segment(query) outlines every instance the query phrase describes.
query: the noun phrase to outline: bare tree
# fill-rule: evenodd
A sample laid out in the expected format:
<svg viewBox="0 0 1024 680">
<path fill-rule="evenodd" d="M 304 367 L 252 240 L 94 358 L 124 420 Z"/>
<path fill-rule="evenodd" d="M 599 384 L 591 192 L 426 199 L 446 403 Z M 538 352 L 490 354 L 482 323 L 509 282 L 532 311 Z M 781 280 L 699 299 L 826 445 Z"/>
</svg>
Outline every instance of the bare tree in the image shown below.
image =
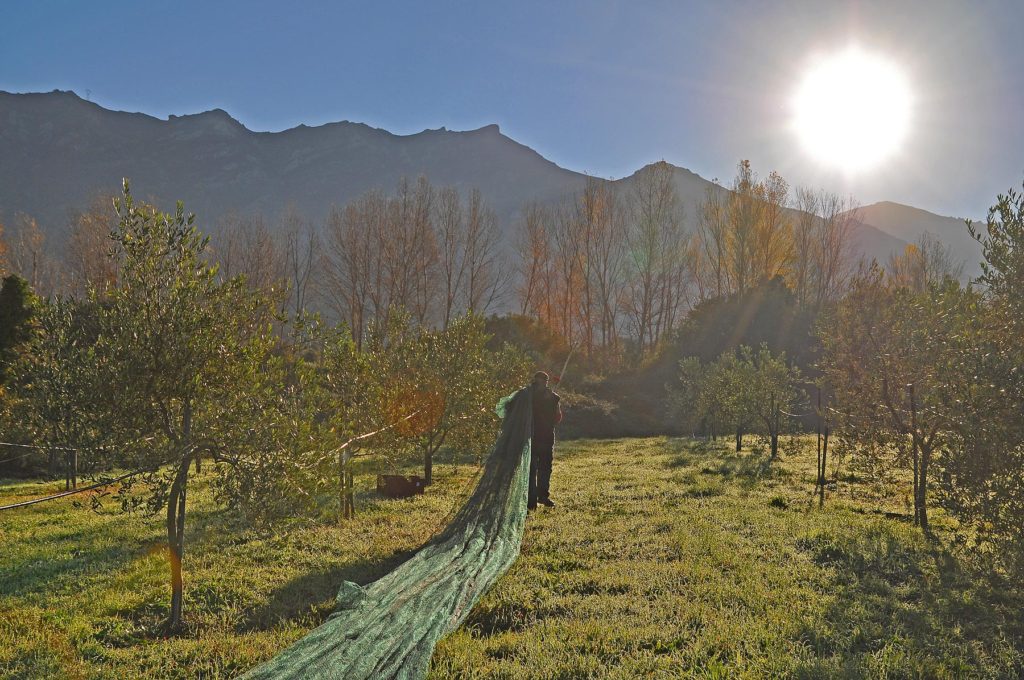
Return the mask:
<svg viewBox="0 0 1024 680">
<path fill-rule="evenodd" d="M 283 255 L 260 215 L 243 216 L 233 213 L 222 217 L 218 226 L 218 235 L 215 242 L 214 253 L 220 265 L 219 273 L 223 280 L 228 280 L 238 275 L 243 275 L 250 289 L 268 293 L 283 286 L 285 276 Z"/>
<path fill-rule="evenodd" d="M 794 201 L 795 217 L 793 223 L 793 253 L 789 276 L 789 283 L 798 304 L 802 309 L 808 307 L 813 298 L 815 257 L 813 252 L 817 241 L 816 232 L 820 223 L 819 210 L 819 193 L 810 188 L 798 187 L 795 191 Z"/>
<path fill-rule="evenodd" d="M 588 287 L 590 304 L 597 309 L 600 343 L 603 348 L 616 350 L 618 339 L 618 305 L 622 292 L 626 251 L 626 225 L 624 213 L 615 193 L 609 184 L 590 178 L 578 203 L 577 211 L 586 223 L 585 240 L 588 279 L 592 282 Z"/>
<path fill-rule="evenodd" d="M 814 270 L 814 305 L 819 309 L 823 304 L 837 300 L 846 290 L 854 269 L 854 260 L 852 252 L 852 237 L 854 229 L 859 220 L 859 210 L 853 198 L 842 198 L 836 194 L 822 191 L 819 195 L 818 201 L 820 221 L 812 251 L 815 257 Z"/>
<path fill-rule="evenodd" d="M 818 206 L 817 197 L 809 193 L 797 195 L 797 204 L 807 200 L 809 209 L 796 217 L 799 224 L 794 225 L 789 203 L 789 186 L 782 176 L 775 172 L 760 181 L 747 160 L 739 162 L 736 175 L 729 191 L 716 187 L 709 188 L 700 207 L 695 246 L 691 249 L 692 273 L 701 299 L 744 292 L 764 282 L 780 276 L 789 276 L 802 291 L 809 285 L 811 242 L 816 234 L 813 216 Z"/>
<path fill-rule="evenodd" d="M 10 243 L 9 262 L 12 271 L 26 279 L 33 290 L 44 297 L 54 292 L 56 276 L 50 258 L 45 249 L 45 236 L 39 228 L 35 219 L 24 213 L 18 213 L 15 217 L 15 230 Z"/>
<path fill-rule="evenodd" d="M 820 309 L 825 303 L 837 300 L 845 289 L 853 271 L 852 240 L 853 230 L 858 220 L 858 212 L 852 199 L 844 199 L 833 193 L 805 188 L 798 188 L 795 193 L 791 259 L 788 274 L 788 281 L 801 308 Z"/>
<path fill-rule="evenodd" d="M 692 259 L 702 299 L 713 297 L 721 297 L 730 291 L 730 273 L 728 263 L 729 242 L 728 237 L 728 202 L 723 187 L 715 185 L 707 188 L 704 200 L 699 209 L 696 238 L 698 247 Z"/>
<path fill-rule="evenodd" d="M 663 334 L 668 331 L 685 299 L 681 293 L 688 278 L 687 254 L 689 250 L 688 238 L 683 229 L 683 215 L 672 180 L 672 168 L 666 163 L 658 163 L 645 167 L 636 177 L 630 204 L 630 226 L 627 238 L 627 279 L 628 283 L 623 298 L 623 308 L 640 354 L 655 348 Z"/>
<path fill-rule="evenodd" d="M 963 261 L 956 259 L 950 248 L 941 242 L 931 232 L 923 232 L 914 243 L 906 246 L 903 253 L 891 255 L 886 267 L 890 279 L 898 286 L 907 288 L 915 292 L 924 292 L 932 285 L 937 285 L 948 279 L 957 280 L 962 275 Z"/>
<path fill-rule="evenodd" d="M 294 205 L 290 205 L 281 216 L 281 236 L 283 243 L 284 272 L 288 283 L 289 293 L 289 305 L 296 316 L 307 309 L 317 278 L 317 267 L 319 260 L 319 236 L 313 226 L 298 210 Z"/>
<path fill-rule="evenodd" d="M 446 187 L 439 192 L 436 204 L 436 222 L 439 244 L 439 266 L 443 289 L 442 328 L 446 329 L 457 312 L 459 301 L 462 294 L 466 268 L 465 247 L 466 238 L 461 199 L 455 187 Z"/>
<path fill-rule="evenodd" d="M 385 231 L 382 224 L 385 219 L 386 200 L 379 192 L 370 191 L 342 209 L 332 208 L 325 229 L 326 246 L 322 262 L 325 284 L 321 291 L 329 307 L 342 319 L 348 322 L 357 344 L 360 348 L 369 322 L 375 315 L 380 296 L 381 279 L 379 275 L 380 251 L 377 247 L 380 235 Z"/>
<path fill-rule="evenodd" d="M 428 325 L 433 321 L 438 289 L 437 273 L 438 255 L 437 241 L 433 221 L 433 204 L 436 193 L 426 177 L 420 176 L 417 181 L 412 203 L 411 222 L 407 227 L 409 249 L 407 263 L 411 266 L 412 280 L 410 300 L 403 305 L 413 313 L 414 319 L 422 325 Z"/>
<path fill-rule="evenodd" d="M 772 172 L 769 176 L 755 186 L 755 193 L 757 204 L 757 220 L 752 251 L 753 259 L 753 283 L 756 284 L 783 275 L 789 265 L 792 252 L 792 227 L 786 209 L 789 191 L 788 183 L 776 172 Z"/>
<path fill-rule="evenodd" d="M 524 215 L 516 244 L 518 259 L 518 293 L 521 314 L 530 314 L 550 328 L 556 330 L 556 314 L 557 270 L 555 260 L 554 228 L 555 212 L 534 202 L 524 208 Z"/>
<path fill-rule="evenodd" d="M 580 264 L 583 245 L 581 235 L 576 227 L 576 221 L 570 209 L 563 206 L 554 212 L 552 233 L 554 249 L 552 280 L 553 318 L 561 335 L 570 346 L 576 346 L 579 340 L 578 310 L 581 279 Z"/>
<path fill-rule="evenodd" d="M 748 160 L 740 161 L 731 189 L 731 193 L 727 206 L 727 264 L 730 274 L 731 292 L 743 292 L 758 283 L 755 272 L 755 251 L 758 238 L 757 234 L 762 204 L 760 199 L 756 177 Z"/>
<path fill-rule="evenodd" d="M 501 237 L 496 216 L 484 203 L 480 191 L 474 188 L 470 193 L 466 212 L 465 243 L 463 260 L 464 264 L 466 291 L 466 310 L 472 313 L 485 314 L 502 298 L 509 282 L 508 272 L 503 271 L 501 259 Z"/>
<path fill-rule="evenodd" d="M 113 206 L 113 197 L 97 196 L 84 211 L 72 215 L 69 224 L 69 233 L 65 253 L 65 269 L 68 277 L 67 286 L 72 295 L 83 296 L 91 289 L 102 296 L 117 283 L 118 260 L 111 256 L 111 233 L 117 226 L 117 218 Z"/>
</svg>

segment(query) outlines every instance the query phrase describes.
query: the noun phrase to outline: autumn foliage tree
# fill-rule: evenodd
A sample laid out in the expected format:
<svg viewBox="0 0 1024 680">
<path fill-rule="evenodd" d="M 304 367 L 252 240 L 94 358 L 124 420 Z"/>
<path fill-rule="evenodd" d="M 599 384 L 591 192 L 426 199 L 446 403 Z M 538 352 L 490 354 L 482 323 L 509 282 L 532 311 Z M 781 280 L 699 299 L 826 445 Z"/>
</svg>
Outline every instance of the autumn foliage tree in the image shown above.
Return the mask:
<svg viewBox="0 0 1024 680">
<path fill-rule="evenodd" d="M 765 179 L 759 179 L 748 161 L 741 161 L 729 192 L 711 187 L 699 209 L 694 267 L 702 297 L 714 297 L 743 292 L 775 277 L 785 275 L 794 256 L 792 222 L 787 210 L 789 186 L 779 174 L 773 172 Z"/>
</svg>

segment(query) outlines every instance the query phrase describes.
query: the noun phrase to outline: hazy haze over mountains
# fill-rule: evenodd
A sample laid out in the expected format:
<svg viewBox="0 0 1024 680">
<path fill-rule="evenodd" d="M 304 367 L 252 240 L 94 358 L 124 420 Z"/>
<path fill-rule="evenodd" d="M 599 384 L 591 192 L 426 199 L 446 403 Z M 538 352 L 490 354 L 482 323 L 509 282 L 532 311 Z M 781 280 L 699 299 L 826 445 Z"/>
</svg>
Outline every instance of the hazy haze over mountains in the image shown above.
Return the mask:
<svg viewBox="0 0 1024 680">
<path fill-rule="evenodd" d="M 34 94 L 0 93 L 0 221 L 10 224 L 17 211 L 34 216 L 45 232 L 57 237 L 66 227 L 69 214 L 85 208 L 96 195 L 118 193 L 122 176 L 130 178 L 135 194 L 170 209 L 179 198 L 207 230 L 225 213 L 262 213 L 272 221 L 290 204 L 316 223 L 324 218 L 332 205 L 342 205 L 371 188 L 390 192 L 402 177 L 427 176 L 435 186 L 455 185 L 464 190 L 478 187 L 508 233 L 521 208 L 530 201 L 549 203 L 567 197 L 584 185 L 586 175 L 557 166 L 533 150 L 503 135 L 495 124 L 463 133 L 439 129 L 401 136 L 359 123 L 341 122 L 314 127 L 300 126 L 280 132 L 252 132 L 221 109 L 163 120 L 146 114 L 109 111 L 68 91 Z M 856 237 L 857 251 L 882 261 L 927 229 L 951 246 L 957 256 L 968 260 L 967 273 L 975 273 L 978 250 L 960 221 L 894 203 L 876 203 L 861 210 L 863 224 Z M 685 169 L 675 168 L 676 188 L 691 227 L 707 188 L 717 185 Z M 632 176 L 615 182 L 627 186 Z"/>
<path fill-rule="evenodd" d="M 964 260 L 964 276 L 975 277 L 981 273 L 982 250 L 980 245 L 970 234 L 963 219 L 940 216 L 921 209 L 892 202 L 884 201 L 859 208 L 859 217 L 863 222 L 908 242 L 914 242 L 927 231 L 951 248 L 956 257 Z M 982 218 L 981 226 L 986 222 Z"/>
</svg>

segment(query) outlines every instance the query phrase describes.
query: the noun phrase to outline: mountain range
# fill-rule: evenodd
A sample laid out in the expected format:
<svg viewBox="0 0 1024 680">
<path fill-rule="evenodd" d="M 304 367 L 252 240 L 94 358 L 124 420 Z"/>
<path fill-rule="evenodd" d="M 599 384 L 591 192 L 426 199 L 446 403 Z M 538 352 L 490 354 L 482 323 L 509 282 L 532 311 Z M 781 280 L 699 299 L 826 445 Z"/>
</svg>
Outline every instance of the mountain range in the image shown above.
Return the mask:
<svg viewBox="0 0 1024 680">
<path fill-rule="evenodd" d="M 221 109 L 163 119 L 144 114 L 107 110 L 68 91 L 23 94 L 0 92 L 0 222 L 10 224 L 18 211 L 35 217 L 45 233 L 60 235 L 74 212 L 85 208 L 96 195 L 118 193 L 122 176 L 130 178 L 135 193 L 166 208 L 179 198 L 204 226 L 229 212 L 275 216 L 291 203 L 314 222 L 324 218 L 332 205 L 342 205 L 370 189 L 392 190 L 402 177 L 428 176 L 434 185 L 453 185 L 463 190 L 477 187 L 509 233 L 523 206 L 530 202 L 551 203 L 567 197 L 585 185 L 586 175 L 558 166 L 530 148 L 502 134 L 496 124 L 469 131 L 427 130 L 412 135 L 398 135 L 363 124 L 345 121 L 312 127 L 302 125 L 279 132 L 252 132 Z M 980 251 L 961 221 L 897 203 L 884 202 L 861 207 L 854 248 L 864 256 L 882 261 L 928 230 L 966 261 L 965 274 L 976 274 Z M 709 187 L 718 186 L 685 168 L 673 167 L 674 182 L 690 221 Z M 623 186 L 636 175 L 614 181 Z"/>
</svg>

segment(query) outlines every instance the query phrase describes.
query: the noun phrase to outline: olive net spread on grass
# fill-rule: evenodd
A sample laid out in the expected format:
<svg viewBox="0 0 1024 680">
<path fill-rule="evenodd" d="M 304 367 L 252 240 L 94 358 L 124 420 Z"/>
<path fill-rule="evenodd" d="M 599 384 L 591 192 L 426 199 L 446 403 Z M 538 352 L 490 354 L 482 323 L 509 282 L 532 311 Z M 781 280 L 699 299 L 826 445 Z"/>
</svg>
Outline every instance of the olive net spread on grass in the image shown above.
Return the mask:
<svg viewBox="0 0 1024 680">
<path fill-rule="evenodd" d="M 446 528 L 404 563 L 365 588 L 350 582 L 341 583 L 335 612 L 325 622 L 276 657 L 246 674 L 244 678 L 421 678 L 426 674 L 436 642 L 459 626 L 482 595 L 509 568 L 518 556 L 525 522 L 532 429 L 531 389 L 525 388 L 501 400 L 497 410 L 503 420 L 501 432 L 485 464 L 477 489 Z"/>
</svg>

